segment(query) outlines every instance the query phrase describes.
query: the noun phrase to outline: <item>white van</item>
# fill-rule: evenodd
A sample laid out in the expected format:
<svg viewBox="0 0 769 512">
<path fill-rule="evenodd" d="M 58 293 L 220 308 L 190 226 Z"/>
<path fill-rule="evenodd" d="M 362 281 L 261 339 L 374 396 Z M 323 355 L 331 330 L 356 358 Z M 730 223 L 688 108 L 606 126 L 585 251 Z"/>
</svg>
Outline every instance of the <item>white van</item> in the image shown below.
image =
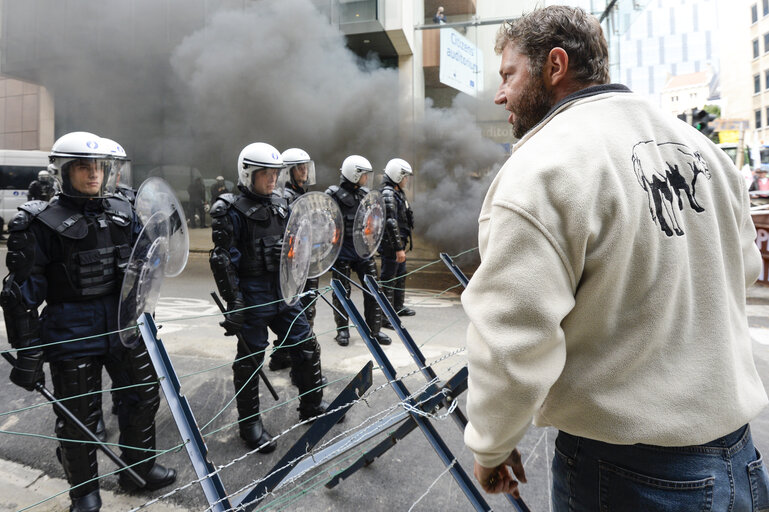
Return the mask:
<svg viewBox="0 0 769 512">
<path fill-rule="evenodd" d="M 6 225 L 17 212 L 17 207 L 27 201 L 27 193 L 30 183 L 36 179 L 39 171 L 47 168 L 49 161 L 47 152 L 28 150 L 0 150 L 0 216 Z"/>
</svg>

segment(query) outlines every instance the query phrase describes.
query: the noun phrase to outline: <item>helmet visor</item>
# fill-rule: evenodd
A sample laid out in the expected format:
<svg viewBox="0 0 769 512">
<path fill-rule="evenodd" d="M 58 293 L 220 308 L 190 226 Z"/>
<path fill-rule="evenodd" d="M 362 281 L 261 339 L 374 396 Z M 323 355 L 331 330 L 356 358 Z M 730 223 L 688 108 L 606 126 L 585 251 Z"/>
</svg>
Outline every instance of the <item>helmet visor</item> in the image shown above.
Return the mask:
<svg viewBox="0 0 769 512">
<path fill-rule="evenodd" d="M 311 160 L 306 162 L 288 164 L 281 172 L 278 182 L 279 187 L 284 187 L 290 184 L 296 187 L 300 187 L 306 190 L 316 183 L 315 163 Z"/>
<path fill-rule="evenodd" d="M 132 188 L 131 163 L 129 159 L 117 159 L 117 158 L 112 161 L 112 168 L 109 174 L 105 186 L 105 192 L 110 194 L 115 192 L 120 188 Z"/>
<path fill-rule="evenodd" d="M 101 197 L 106 195 L 106 186 L 114 177 L 113 159 L 109 157 L 52 157 L 52 163 L 61 170 L 62 188 L 63 194 L 75 197 Z"/>
</svg>

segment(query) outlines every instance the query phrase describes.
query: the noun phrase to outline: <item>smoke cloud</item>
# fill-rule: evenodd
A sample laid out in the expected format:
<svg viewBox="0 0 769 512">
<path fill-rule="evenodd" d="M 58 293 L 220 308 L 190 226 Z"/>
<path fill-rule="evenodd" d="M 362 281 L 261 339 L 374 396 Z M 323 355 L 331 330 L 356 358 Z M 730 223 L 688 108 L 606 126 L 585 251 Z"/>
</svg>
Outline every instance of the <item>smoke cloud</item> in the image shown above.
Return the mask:
<svg viewBox="0 0 769 512">
<path fill-rule="evenodd" d="M 51 91 L 56 102 L 57 135 L 74 130 L 89 130 L 122 142 L 139 168 L 171 163 L 196 166 L 206 178 L 221 174 L 236 182 L 236 159 L 240 149 L 250 142 L 265 141 L 279 148 L 300 147 L 308 151 L 317 164 L 319 189 L 338 182 L 338 169 L 347 154 L 361 154 L 370 160 L 379 175 L 389 158 L 405 157 L 416 170 L 414 206 L 417 232 L 438 249 L 454 253 L 477 245 L 477 216 L 492 173 L 505 157 L 500 146 L 482 137 L 474 119 L 475 99 L 459 95 L 450 109 L 415 106 L 399 96 L 398 70 L 381 67 L 375 59 L 361 59 L 345 47 L 345 38 L 309 0 L 192 2 L 188 0 L 85 1 L 6 0 L 4 12 L 4 51 L 13 50 L 31 39 L 30 32 L 38 34 L 35 55 L 26 55 L 37 65 L 38 80 Z M 134 24 L 120 23 L 133 18 Z"/>
</svg>

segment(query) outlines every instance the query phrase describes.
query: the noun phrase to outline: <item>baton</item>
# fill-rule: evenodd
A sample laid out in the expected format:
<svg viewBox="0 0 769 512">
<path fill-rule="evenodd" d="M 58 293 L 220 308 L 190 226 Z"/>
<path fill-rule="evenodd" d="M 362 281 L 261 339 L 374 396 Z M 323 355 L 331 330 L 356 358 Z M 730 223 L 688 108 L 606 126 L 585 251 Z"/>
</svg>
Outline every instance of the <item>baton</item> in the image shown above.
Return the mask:
<svg viewBox="0 0 769 512">
<path fill-rule="evenodd" d="M 65 416 L 72 424 L 92 441 L 94 441 L 103 452 L 119 467 L 141 488 L 146 487 L 146 481 L 141 477 L 107 446 L 61 402 L 57 400 L 51 392 L 41 383 L 37 382 L 35 385 L 35 390 L 42 394 L 53 406 L 56 410 Z M 16 359 L 8 353 L 2 353 L 2 355 L 15 369 L 16 365 Z"/>
<path fill-rule="evenodd" d="M 264 372 L 254 353 L 250 349 L 243 338 L 241 333 L 237 332 L 236 337 L 244 352 L 252 358 L 259 368 L 257 372 L 262 379 L 265 385 L 275 401 L 279 401 L 280 399 L 277 393 Z M 211 292 L 211 295 L 217 305 L 226 318 L 226 309 L 218 296 L 215 292 Z"/>
</svg>

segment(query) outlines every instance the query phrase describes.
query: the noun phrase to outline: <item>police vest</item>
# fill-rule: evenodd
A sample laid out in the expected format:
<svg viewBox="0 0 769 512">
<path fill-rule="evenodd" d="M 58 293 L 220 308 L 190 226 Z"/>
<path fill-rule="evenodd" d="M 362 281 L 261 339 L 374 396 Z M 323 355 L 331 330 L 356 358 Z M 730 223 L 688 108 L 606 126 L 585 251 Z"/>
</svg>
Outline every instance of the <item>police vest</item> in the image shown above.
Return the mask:
<svg viewBox="0 0 769 512">
<path fill-rule="evenodd" d="M 117 293 L 122 282 L 124 271 L 130 257 L 132 246 L 133 212 L 130 204 L 119 195 L 101 200 L 100 207 L 87 213 L 73 209 L 56 201 L 41 211 L 36 218 L 48 229 L 44 231 L 58 238 L 62 252 L 48 255 L 52 259 L 45 269 L 48 286 L 46 301 L 50 304 L 92 299 Z"/>
<path fill-rule="evenodd" d="M 245 227 L 241 232 L 238 246 L 242 251 L 238 274 L 245 277 L 254 277 L 279 270 L 280 248 L 288 218 L 287 202 L 274 194 L 269 200 L 259 201 L 240 194 L 232 205 L 244 221 Z"/>
<path fill-rule="evenodd" d="M 330 186 L 327 191 L 335 200 L 339 206 L 344 220 L 344 234 L 345 238 L 352 237 L 355 217 L 359 206 L 364 197 L 369 193 L 369 189 L 365 187 L 360 187 L 351 192 L 344 187 L 340 186 Z"/>
</svg>

